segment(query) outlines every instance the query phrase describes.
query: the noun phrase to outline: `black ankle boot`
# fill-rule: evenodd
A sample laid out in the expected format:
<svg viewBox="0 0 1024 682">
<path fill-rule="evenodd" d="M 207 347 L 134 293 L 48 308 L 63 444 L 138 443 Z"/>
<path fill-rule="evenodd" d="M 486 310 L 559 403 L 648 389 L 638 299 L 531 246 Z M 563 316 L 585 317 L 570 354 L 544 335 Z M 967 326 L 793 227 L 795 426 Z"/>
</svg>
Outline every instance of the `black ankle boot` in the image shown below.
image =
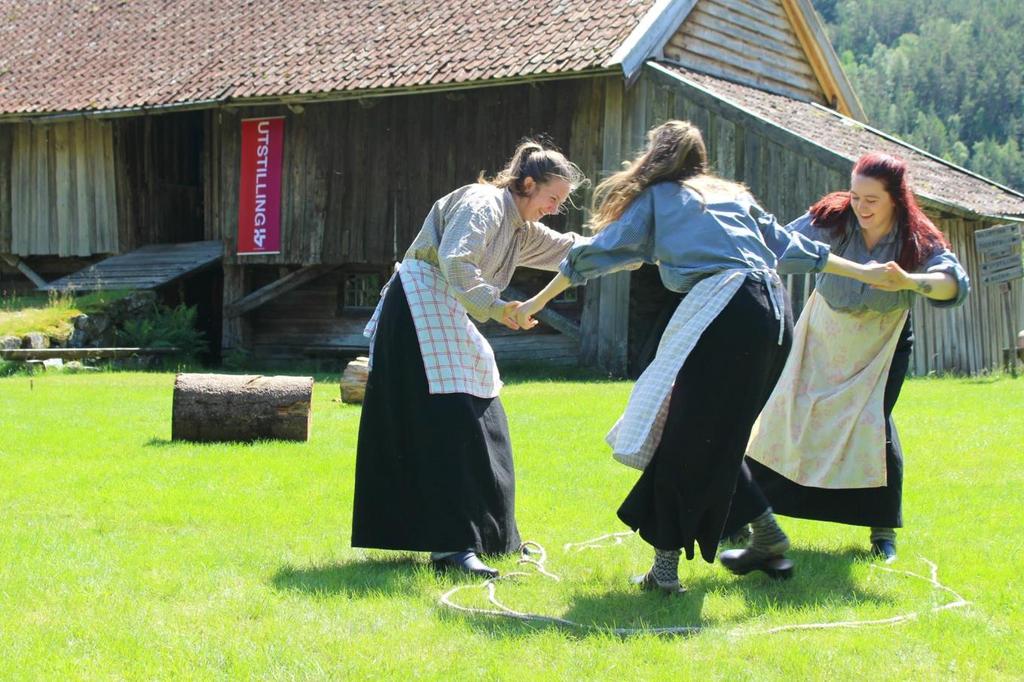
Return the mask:
<svg viewBox="0 0 1024 682">
<path fill-rule="evenodd" d="M 793 573 L 793 562 L 780 555 L 771 555 L 748 549 L 734 549 L 721 552 L 718 558 L 722 565 L 735 575 L 744 575 L 758 569 L 774 579 L 783 580 L 791 578 Z"/>
<path fill-rule="evenodd" d="M 887 539 L 880 539 L 872 542 L 871 547 L 871 553 L 874 557 L 883 559 L 885 563 L 891 563 L 895 561 L 897 557 L 895 543 Z"/>
</svg>

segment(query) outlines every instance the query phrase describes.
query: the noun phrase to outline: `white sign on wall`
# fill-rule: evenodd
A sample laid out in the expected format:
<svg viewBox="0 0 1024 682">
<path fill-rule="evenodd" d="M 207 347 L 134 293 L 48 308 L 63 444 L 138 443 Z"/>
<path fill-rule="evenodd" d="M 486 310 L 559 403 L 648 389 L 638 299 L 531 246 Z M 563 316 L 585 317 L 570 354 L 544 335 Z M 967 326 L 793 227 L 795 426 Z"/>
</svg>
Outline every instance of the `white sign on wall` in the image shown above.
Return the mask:
<svg viewBox="0 0 1024 682">
<path fill-rule="evenodd" d="M 1024 277 L 1024 262 L 1021 255 L 1022 232 L 1019 224 L 1008 224 L 975 231 L 975 243 L 982 261 L 980 265 L 982 284 L 997 284 Z"/>
</svg>

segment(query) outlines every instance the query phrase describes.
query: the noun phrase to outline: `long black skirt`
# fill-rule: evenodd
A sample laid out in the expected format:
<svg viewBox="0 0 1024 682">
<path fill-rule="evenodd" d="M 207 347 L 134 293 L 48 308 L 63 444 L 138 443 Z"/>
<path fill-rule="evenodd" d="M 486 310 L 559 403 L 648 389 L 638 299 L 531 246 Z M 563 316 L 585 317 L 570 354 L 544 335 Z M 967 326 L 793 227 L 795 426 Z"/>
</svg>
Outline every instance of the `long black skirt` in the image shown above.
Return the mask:
<svg viewBox="0 0 1024 682">
<path fill-rule="evenodd" d="M 479 553 L 507 553 L 519 548 L 520 538 L 514 515 L 515 480 L 507 420 L 499 398 L 483 399 L 464 393 L 430 395 L 415 328 L 400 278 L 396 277 L 387 291 L 376 334 L 373 365 L 366 388 L 361 417 L 357 451 L 352 536 L 353 547 L 439 552 L 473 550 Z"/>
<path fill-rule="evenodd" d="M 886 452 L 887 484 L 882 487 L 855 489 L 830 489 L 802 486 L 755 461 L 748 460 L 750 475 L 776 513 L 785 516 L 842 523 L 850 525 L 897 528 L 903 525 L 902 510 L 903 456 L 891 414 L 899 396 L 909 365 L 913 343 L 912 325 L 909 316 L 896 347 L 884 390 L 883 407 L 886 424 Z M 741 518 L 733 518 L 728 524 L 727 534 L 742 524 Z M 740 487 L 746 482 L 741 480 Z"/>
<path fill-rule="evenodd" d="M 662 439 L 650 462 L 618 511 L 620 519 L 657 549 L 684 549 L 688 559 L 693 559 L 695 541 L 705 561 L 713 562 L 726 520 L 752 426 L 780 376 L 792 341 L 792 317 L 787 305 L 784 318 L 785 330 L 782 346 L 778 344 L 779 322 L 775 318 L 765 283 L 748 278 L 716 319 L 707 328 L 676 376 Z"/>
</svg>

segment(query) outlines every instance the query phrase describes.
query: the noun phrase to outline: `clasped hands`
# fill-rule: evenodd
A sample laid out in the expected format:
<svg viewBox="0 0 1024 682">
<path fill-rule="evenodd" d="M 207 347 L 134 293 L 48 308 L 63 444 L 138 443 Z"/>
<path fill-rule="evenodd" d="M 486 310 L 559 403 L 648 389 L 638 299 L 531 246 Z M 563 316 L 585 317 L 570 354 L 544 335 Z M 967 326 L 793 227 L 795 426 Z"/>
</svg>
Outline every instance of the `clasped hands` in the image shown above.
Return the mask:
<svg viewBox="0 0 1024 682">
<path fill-rule="evenodd" d="M 878 290 L 894 292 L 906 289 L 912 289 L 916 286 L 913 276 L 905 271 L 897 262 L 891 261 L 884 263 L 869 263 L 860 266 L 858 279 Z M 499 322 L 512 330 L 530 330 L 538 324 L 534 316 L 544 308 L 544 304 L 535 297 L 524 302 L 516 301 L 505 303 L 501 309 Z"/>
<path fill-rule="evenodd" d="M 861 281 L 879 290 L 892 292 L 914 288 L 915 284 L 912 275 L 908 273 L 897 263 L 893 261 L 883 263 L 873 263 L 864 264 L 861 268 Z"/>
<path fill-rule="evenodd" d="M 494 318 L 501 324 L 512 330 L 529 330 L 537 325 L 537 320 L 532 317 L 544 307 L 533 298 L 525 302 L 515 301 L 504 303 L 499 316 Z"/>
</svg>

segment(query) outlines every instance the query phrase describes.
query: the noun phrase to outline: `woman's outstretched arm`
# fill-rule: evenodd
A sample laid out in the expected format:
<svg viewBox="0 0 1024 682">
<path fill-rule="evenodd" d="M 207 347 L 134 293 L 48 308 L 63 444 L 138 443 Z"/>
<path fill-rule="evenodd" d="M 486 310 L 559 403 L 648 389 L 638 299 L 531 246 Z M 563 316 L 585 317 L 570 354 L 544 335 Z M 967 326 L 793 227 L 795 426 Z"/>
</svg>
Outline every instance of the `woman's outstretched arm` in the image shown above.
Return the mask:
<svg viewBox="0 0 1024 682">
<path fill-rule="evenodd" d="M 947 272 L 938 271 L 918 273 L 908 273 L 895 262 L 883 263 L 883 279 L 878 283 L 872 284 L 875 288 L 886 291 L 892 291 L 909 290 L 936 301 L 947 301 L 957 298 L 959 291 L 959 282 L 955 276 Z"/>
<path fill-rule="evenodd" d="M 524 302 L 520 303 L 516 309 L 515 318 L 521 329 L 529 329 L 536 325 L 537 321 L 532 318 L 554 298 L 571 286 L 571 282 L 569 278 L 559 272 L 552 279 L 538 294 Z"/>
</svg>

